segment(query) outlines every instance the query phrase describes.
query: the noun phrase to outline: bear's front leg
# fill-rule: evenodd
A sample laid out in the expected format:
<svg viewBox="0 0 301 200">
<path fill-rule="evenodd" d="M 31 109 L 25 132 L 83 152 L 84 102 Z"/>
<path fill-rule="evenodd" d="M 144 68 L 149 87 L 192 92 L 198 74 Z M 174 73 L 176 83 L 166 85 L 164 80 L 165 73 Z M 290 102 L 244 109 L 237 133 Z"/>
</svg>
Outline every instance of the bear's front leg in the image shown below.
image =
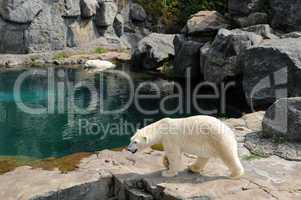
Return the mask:
<svg viewBox="0 0 301 200">
<path fill-rule="evenodd" d="M 166 155 L 165 154 L 162 158 L 162 163 L 166 169 L 169 169 L 169 161 Z"/>
<path fill-rule="evenodd" d="M 177 175 L 179 170 L 179 168 L 181 165 L 182 163 L 181 154 L 178 150 L 178 152 L 166 152 L 166 157 L 169 163 L 169 167 L 168 170 L 163 171 L 162 174 L 163 177 L 173 177 Z"/>
</svg>

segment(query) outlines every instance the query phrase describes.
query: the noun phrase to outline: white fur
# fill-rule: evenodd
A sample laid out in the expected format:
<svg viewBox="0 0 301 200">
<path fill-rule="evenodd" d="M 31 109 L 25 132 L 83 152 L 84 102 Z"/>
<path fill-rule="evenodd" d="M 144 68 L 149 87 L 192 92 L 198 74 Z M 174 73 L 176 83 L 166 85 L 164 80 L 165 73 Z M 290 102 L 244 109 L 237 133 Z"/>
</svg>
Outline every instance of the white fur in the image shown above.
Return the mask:
<svg viewBox="0 0 301 200">
<path fill-rule="evenodd" d="M 108 61 L 100 60 L 88 60 L 87 62 L 86 60 L 85 67 L 89 68 L 93 68 L 104 69 L 114 68 L 115 66 L 114 64 Z"/>
<path fill-rule="evenodd" d="M 238 155 L 237 143 L 233 131 L 221 121 L 216 118 L 208 116 L 196 116 L 188 118 L 174 119 L 165 118 L 138 131 L 132 138 L 132 144 L 136 144 L 137 150 L 141 150 L 152 145 L 162 143 L 169 163 L 169 169 L 161 174 L 167 177 L 176 176 L 181 165 L 181 157 L 182 153 L 187 153 L 196 155 L 198 158 L 194 164 L 189 167 L 192 172 L 201 172 L 210 158 L 215 157 L 222 159 L 231 172 L 231 178 L 238 178 L 244 174 L 244 170 Z M 134 145 L 130 145 L 132 149 Z"/>
</svg>

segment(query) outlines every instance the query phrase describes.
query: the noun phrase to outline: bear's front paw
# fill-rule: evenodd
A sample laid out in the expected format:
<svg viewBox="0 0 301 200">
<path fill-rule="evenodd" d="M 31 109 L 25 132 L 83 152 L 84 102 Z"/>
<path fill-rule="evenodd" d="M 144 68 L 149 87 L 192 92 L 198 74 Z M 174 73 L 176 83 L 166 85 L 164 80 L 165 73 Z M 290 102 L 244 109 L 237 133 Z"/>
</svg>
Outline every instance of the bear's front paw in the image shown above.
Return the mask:
<svg viewBox="0 0 301 200">
<path fill-rule="evenodd" d="M 194 173 L 199 173 L 203 171 L 198 165 L 192 164 L 194 165 L 190 165 L 189 167 L 189 171 L 193 172 Z"/>
<path fill-rule="evenodd" d="M 165 171 L 163 171 L 162 174 L 163 177 L 173 177 L 177 175 L 178 173 L 173 171 L 167 170 Z"/>
<path fill-rule="evenodd" d="M 230 178 L 236 180 L 241 178 L 244 174 L 244 170 L 240 170 L 242 171 L 234 172 L 230 175 Z"/>
</svg>

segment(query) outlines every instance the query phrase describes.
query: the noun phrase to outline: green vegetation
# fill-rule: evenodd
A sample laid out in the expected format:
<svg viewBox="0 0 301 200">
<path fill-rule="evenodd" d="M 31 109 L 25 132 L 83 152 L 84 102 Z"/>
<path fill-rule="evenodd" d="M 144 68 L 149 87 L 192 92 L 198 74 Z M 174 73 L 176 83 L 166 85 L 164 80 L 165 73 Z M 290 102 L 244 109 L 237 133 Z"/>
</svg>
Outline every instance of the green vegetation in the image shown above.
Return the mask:
<svg viewBox="0 0 301 200">
<path fill-rule="evenodd" d="M 0 175 L 14 170 L 16 168 L 22 166 L 30 166 L 35 169 L 36 168 L 40 168 L 46 170 L 52 170 L 59 169 L 62 173 L 66 173 L 74 170 L 79 167 L 78 166 L 83 158 L 89 157 L 93 153 L 77 153 L 71 155 L 60 158 L 50 158 L 42 160 L 35 160 L 31 158 L 25 157 L 0 157 Z"/>
<path fill-rule="evenodd" d="M 157 20 L 161 21 L 164 25 L 170 29 L 172 29 L 176 26 L 179 28 L 183 27 L 186 22 L 190 17 L 193 14 L 201 10 L 216 10 L 222 13 L 224 13 L 226 9 L 226 0 L 153 0 L 152 3 L 149 3 L 149 0 L 134 0 L 138 3 L 143 6 L 147 13 Z"/>
<path fill-rule="evenodd" d="M 163 75 L 164 74 L 167 77 L 171 78 L 172 77 L 176 77 L 176 73 L 174 72 L 174 68 L 172 63 L 171 60 L 167 60 L 169 61 L 165 61 L 161 66 L 159 69 Z"/>
<path fill-rule="evenodd" d="M 108 50 L 107 49 L 100 47 L 98 47 L 94 49 L 94 53 L 101 54 L 108 52 Z"/>
<path fill-rule="evenodd" d="M 68 57 L 68 54 L 65 52 L 58 52 L 60 53 L 56 53 L 53 58 L 53 59 L 58 60 L 63 60 Z"/>
<path fill-rule="evenodd" d="M 246 155 L 241 158 L 244 160 L 251 161 L 252 160 L 256 160 L 264 158 L 264 157 L 258 155 L 252 154 L 248 155 Z"/>
</svg>

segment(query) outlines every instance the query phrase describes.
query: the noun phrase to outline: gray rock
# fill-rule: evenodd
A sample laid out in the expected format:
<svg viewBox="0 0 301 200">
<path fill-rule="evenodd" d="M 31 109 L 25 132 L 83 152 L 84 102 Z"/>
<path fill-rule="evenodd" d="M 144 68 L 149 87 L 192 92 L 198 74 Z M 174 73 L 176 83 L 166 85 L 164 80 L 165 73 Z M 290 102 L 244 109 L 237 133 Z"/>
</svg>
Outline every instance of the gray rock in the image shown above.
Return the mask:
<svg viewBox="0 0 301 200">
<path fill-rule="evenodd" d="M 145 36 L 149 34 L 149 33 L 140 32 L 136 33 L 132 33 L 126 32 L 121 36 L 121 40 L 125 42 L 126 43 L 128 48 L 135 49 L 137 48 L 139 41 L 141 41 Z"/>
<path fill-rule="evenodd" d="M 25 33 L 25 42 L 29 52 L 37 52 L 53 50 L 59 50 L 63 49 L 66 45 L 66 38 L 65 34 L 66 30 L 65 27 L 64 20 L 61 16 L 61 3 L 50 1 L 43 5 L 43 10 L 37 15 L 28 28 Z"/>
<path fill-rule="evenodd" d="M 209 50 L 205 51 L 205 54 L 200 55 L 203 62 L 201 68 L 201 70 L 204 75 L 205 80 L 213 82 L 219 82 L 223 80 L 227 77 L 238 75 L 241 73 L 241 69 L 237 62 L 237 56 L 244 51 L 252 46 L 259 44 L 262 40 L 262 37 L 250 32 L 242 31 L 238 29 L 230 31 L 226 29 L 220 29 L 211 46 Z"/>
<path fill-rule="evenodd" d="M 69 25 L 68 27 L 68 31 L 67 43 L 68 47 L 80 47 L 98 38 L 99 36 L 97 29 L 94 24 L 92 20 L 86 19 L 88 20 L 77 20 Z"/>
<path fill-rule="evenodd" d="M 234 20 L 238 26 L 243 27 L 251 26 L 259 24 L 267 24 L 268 22 L 268 15 L 266 13 L 258 12 L 254 12 L 256 13 L 251 13 L 249 16 L 245 17 L 234 17 Z"/>
<path fill-rule="evenodd" d="M 278 138 L 283 138 L 290 141 L 297 142 L 301 142 L 301 121 L 298 119 L 301 119 L 301 100 L 300 96 L 295 98 L 286 98 L 280 99 L 273 104 L 266 112 L 263 122 L 263 136 L 267 137 Z"/>
<path fill-rule="evenodd" d="M 253 12 L 260 11 L 262 8 L 264 1 L 265 0 L 229 0 L 228 3 L 228 9 L 230 14 L 233 15 L 246 16 Z"/>
<path fill-rule="evenodd" d="M 0 14 L 5 20 L 0 22 L 1 30 L 1 43 L 0 52 L 5 53 L 28 53 L 63 49 L 66 45 L 66 40 L 65 36 L 66 32 L 63 16 L 65 12 L 65 2 L 61 1 L 52 1 L 48 0 L 40 1 L 35 0 L 31 1 L 12 1 L 1 1 L 2 5 L 0 9 Z"/>
<path fill-rule="evenodd" d="M 164 62 L 168 60 L 170 56 L 174 56 L 175 55 L 174 44 L 173 46 L 174 35 L 170 34 L 166 34 L 152 33 L 140 41 L 137 48 L 133 54 L 132 59 L 133 59 L 133 63 L 136 68 L 153 69 L 160 67 L 163 63 Z"/>
<path fill-rule="evenodd" d="M 285 0 L 287 1 L 279 0 L 270 0 L 270 3 L 272 11 L 272 26 L 276 28 L 282 29 L 286 31 L 301 31 L 301 11 L 300 13 L 301 7 L 301 1 L 295 0 Z"/>
<path fill-rule="evenodd" d="M 192 16 L 192 18 L 188 20 L 183 32 L 189 35 L 215 35 L 219 29 L 223 28 L 227 28 L 230 26 L 228 22 L 222 15 L 215 11 L 200 11 Z"/>
<path fill-rule="evenodd" d="M 253 106 L 266 104 L 268 103 L 272 103 L 277 99 L 289 96 L 297 96 L 301 95 L 301 90 L 300 86 L 301 82 L 301 40 L 297 39 L 277 39 L 275 40 L 268 40 L 259 45 L 250 48 L 243 53 L 239 58 L 239 62 L 243 70 L 243 87 L 248 103 Z"/>
<path fill-rule="evenodd" d="M 273 156 L 277 156 L 283 159 L 290 161 L 301 161 L 301 143 L 282 141 L 275 138 L 274 139 L 262 137 L 262 132 L 260 132 L 256 133 L 248 134 L 245 138 L 245 142 L 244 146 L 252 153 L 258 156 L 265 157 Z"/>
<path fill-rule="evenodd" d="M 0 53 L 27 53 L 28 51 L 27 45 L 25 39 L 25 31 L 28 27 L 28 25 L 26 24 L 14 24 L 7 22 L 3 21 L 0 17 Z"/>
<path fill-rule="evenodd" d="M 191 41 L 187 40 L 181 35 L 176 35 L 174 40 L 175 52 L 175 56 L 173 64 L 174 66 L 174 71 L 177 76 L 181 77 L 185 77 L 186 75 L 187 69 L 191 69 L 189 75 L 192 77 L 198 77 L 200 74 L 200 59 L 199 57 L 200 53 L 200 49 L 203 45 L 204 44 L 195 41 Z"/>
<path fill-rule="evenodd" d="M 66 0 L 62 1 L 64 2 L 64 11 L 62 15 L 62 16 L 67 17 L 76 17 L 81 15 L 80 2 L 80 0 Z"/>
<path fill-rule="evenodd" d="M 146 20 L 147 16 L 147 15 L 143 7 L 140 5 L 136 3 L 132 3 L 130 6 L 130 17 L 133 21 L 144 22 Z"/>
<path fill-rule="evenodd" d="M 117 14 L 113 23 L 113 27 L 115 32 L 118 37 L 121 37 L 124 33 L 124 24 L 125 24 L 123 16 L 121 14 Z"/>
<path fill-rule="evenodd" d="M 30 23 L 43 8 L 43 3 L 39 0 L 2 0 L 0 3 L 0 16 L 4 19 L 11 22 L 20 23 Z"/>
<path fill-rule="evenodd" d="M 260 25 L 256 25 L 248 27 L 242 28 L 242 30 L 255 33 L 255 34 L 260 35 L 265 39 L 278 39 L 279 37 L 273 33 L 273 31 L 271 27 L 269 26 L 271 25 L 265 24 L 258 24 Z"/>
<path fill-rule="evenodd" d="M 290 32 L 292 33 L 288 33 L 281 36 L 281 38 L 300 38 L 301 36 L 301 32 Z"/>
<path fill-rule="evenodd" d="M 95 15 L 96 13 L 96 11 L 99 6 L 98 1 L 96 0 L 80 0 L 81 16 L 84 18 L 89 18 Z"/>
<path fill-rule="evenodd" d="M 102 27 L 107 27 L 113 25 L 113 23 L 118 11 L 118 8 L 116 4 L 112 1 L 102 1 L 101 3 L 100 1 L 99 7 L 96 12 L 95 21 L 96 25 Z"/>
<path fill-rule="evenodd" d="M 242 118 L 246 123 L 247 128 L 255 132 L 263 130 L 262 129 L 262 123 L 265 113 L 266 112 L 260 111 L 258 112 L 251 113 L 249 114 L 245 114 Z"/>
<path fill-rule="evenodd" d="M 152 195 L 150 194 L 148 194 L 142 190 L 134 189 L 130 189 L 126 192 L 128 193 L 129 200 L 152 200 L 154 199 Z"/>
</svg>

